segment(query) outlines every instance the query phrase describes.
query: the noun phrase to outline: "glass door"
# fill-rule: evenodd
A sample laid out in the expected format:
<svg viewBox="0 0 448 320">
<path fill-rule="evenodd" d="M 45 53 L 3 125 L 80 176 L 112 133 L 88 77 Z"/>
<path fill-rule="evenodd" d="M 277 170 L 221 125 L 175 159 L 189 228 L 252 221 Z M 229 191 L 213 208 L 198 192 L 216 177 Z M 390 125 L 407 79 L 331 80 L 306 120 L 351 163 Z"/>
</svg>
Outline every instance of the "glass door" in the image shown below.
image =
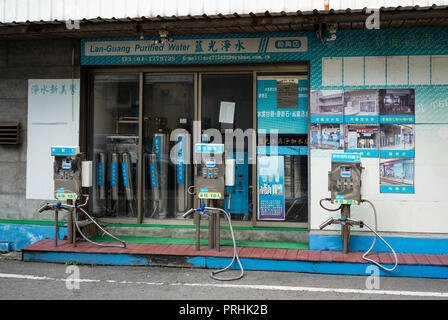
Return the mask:
<svg viewBox="0 0 448 320">
<path fill-rule="evenodd" d="M 97 74 L 92 77 L 91 105 L 92 115 L 91 137 L 93 137 L 91 144 L 94 162 L 94 186 L 91 191 L 91 209 L 93 214 L 100 217 L 137 217 L 137 194 L 138 180 L 137 173 L 139 137 L 139 75 L 105 74 Z"/>
<path fill-rule="evenodd" d="M 257 152 L 258 156 L 257 165 L 258 199 L 258 220 L 266 220 L 296 222 L 308 222 L 308 104 L 309 96 L 308 75 L 284 73 L 275 74 L 257 74 L 257 109 L 258 141 Z M 314 132 L 311 139 L 316 139 Z"/>
<path fill-rule="evenodd" d="M 193 74 L 145 74 L 143 88 L 143 169 L 144 173 L 143 177 L 142 208 L 144 218 L 163 219 L 183 219 L 182 215 L 189 209 L 193 207 L 193 196 L 187 191 L 192 184 L 192 135 L 194 115 L 195 87 Z"/>
<path fill-rule="evenodd" d="M 253 122 L 253 73 L 202 73 L 200 79 L 201 143 L 225 143 L 225 153 L 226 158 L 235 160 L 235 169 L 234 184 L 226 187 L 225 194 L 232 197 L 218 201 L 217 206 L 224 208 L 231 213 L 232 220 L 247 221 L 252 220 L 253 208 L 253 199 L 252 170 L 253 165 L 252 144 L 256 135 Z"/>
</svg>

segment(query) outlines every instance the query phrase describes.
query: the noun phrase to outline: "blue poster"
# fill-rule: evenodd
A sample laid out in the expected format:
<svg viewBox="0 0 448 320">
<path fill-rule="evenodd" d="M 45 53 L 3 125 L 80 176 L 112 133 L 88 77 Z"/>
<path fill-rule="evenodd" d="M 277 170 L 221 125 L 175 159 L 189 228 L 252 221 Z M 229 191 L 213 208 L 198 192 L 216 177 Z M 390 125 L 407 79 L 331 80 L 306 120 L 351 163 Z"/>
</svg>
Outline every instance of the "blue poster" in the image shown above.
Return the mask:
<svg viewBox="0 0 448 320">
<path fill-rule="evenodd" d="M 259 77 L 257 81 L 257 108 L 258 130 L 267 130 L 268 135 L 270 130 L 278 130 L 279 134 L 308 134 L 308 79 L 296 77 L 283 77 L 275 76 L 273 77 Z"/>
<path fill-rule="evenodd" d="M 258 156 L 258 220 L 285 220 L 285 203 L 284 180 L 284 156 Z"/>
</svg>

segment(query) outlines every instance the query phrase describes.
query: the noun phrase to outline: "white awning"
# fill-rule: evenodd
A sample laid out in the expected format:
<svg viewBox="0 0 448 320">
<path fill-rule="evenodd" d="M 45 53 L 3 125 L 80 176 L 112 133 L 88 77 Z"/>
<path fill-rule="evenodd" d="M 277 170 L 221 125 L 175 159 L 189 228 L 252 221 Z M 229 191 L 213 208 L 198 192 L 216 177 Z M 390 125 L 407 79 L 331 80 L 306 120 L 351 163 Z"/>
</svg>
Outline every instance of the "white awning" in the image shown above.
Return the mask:
<svg viewBox="0 0 448 320">
<path fill-rule="evenodd" d="M 47 22 L 58 21 L 92 19 L 100 18 L 107 19 L 173 17 L 209 16 L 258 14 L 268 12 L 272 14 L 286 12 L 309 12 L 314 10 L 323 11 L 327 9 L 326 4 L 333 10 L 357 10 L 366 8 L 415 7 L 448 6 L 448 0 L 321 0 L 0 0 L 0 23 Z"/>
</svg>

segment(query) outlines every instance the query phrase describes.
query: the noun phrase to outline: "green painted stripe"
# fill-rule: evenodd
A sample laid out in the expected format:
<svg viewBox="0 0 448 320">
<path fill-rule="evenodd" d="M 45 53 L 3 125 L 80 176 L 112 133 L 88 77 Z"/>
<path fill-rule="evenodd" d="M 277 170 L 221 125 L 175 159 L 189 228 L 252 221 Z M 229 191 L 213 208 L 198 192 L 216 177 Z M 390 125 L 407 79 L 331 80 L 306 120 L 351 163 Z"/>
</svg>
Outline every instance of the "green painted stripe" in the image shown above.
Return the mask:
<svg viewBox="0 0 448 320">
<path fill-rule="evenodd" d="M 127 224 L 111 223 L 103 224 L 109 227 L 142 227 L 165 228 L 178 228 L 193 229 L 196 227 L 193 225 L 174 225 L 152 224 Z M 310 231 L 306 228 L 302 228 L 282 227 L 245 227 L 233 226 L 233 229 L 238 230 L 254 230 L 277 231 Z M 223 226 L 220 228 L 226 229 L 230 229 L 230 226 Z M 208 226 L 204 225 L 200 229 L 208 229 Z"/>
<path fill-rule="evenodd" d="M 148 237 L 142 237 L 120 236 L 119 238 L 124 241 L 128 243 L 141 243 L 164 244 L 171 244 L 194 245 L 195 243 L 195 239 L 179 238 L 170 238 Z M 309 249 L 308 244 L 304 243 L 277 242 L 261 241 L 236 241 L 237 247 L 254 247 L 267 248 L 290 249 Z M 102 237 L 96 237 L 92 239 L 92 241 L 101 242 L 117 242 L 116 240 L 107 236 Z M 232 246 L 233 242 L 230 240 L 221 240 L 221 246 Z M 201 239 L 200 242 L 201 245 L 208 245 L 208 239 Z"/>
<path fill-rule="evenodd" d="M 30 225 L 49 226 L 54 226 L 56 222 L 52 221 L 47 221 L 27 220 L 20 220 L 4 219 L 0 219 L 0 224 L 9 224 L 26 225 Z M 59 227 L 63 227 L 66 226 L 66 222 L 64 221 L 58 221 L 58 225 Z"/>
<path fill-rule="evenodd" d="M 153 224 L 130 224 L 108 223 L 101 223 L 102 226 L 113 227 L 133 227 L 156 228 L 170 228 L 189 229 L 193 229 L 196 227 L 193 225 L 175 225 Z M 54 221 L 27 220 L 0 219 L 0 224 L 14 224 L 50 226 L 54 226 Z M 233 229 L 238 230 L 247 230 L 282 231 L 310 231 L 306 228 L 279 227 L 249 227 L 233 226 Z M 61 227 L 66 226 L 66 221 L 59 221 L 58 224 Z M 208 225 L 202 225 L 200 229 L 208 229 Z M 221 228 L 227 230 L 231 228 L 228 226 L 221 226 Z"/>
</svg>

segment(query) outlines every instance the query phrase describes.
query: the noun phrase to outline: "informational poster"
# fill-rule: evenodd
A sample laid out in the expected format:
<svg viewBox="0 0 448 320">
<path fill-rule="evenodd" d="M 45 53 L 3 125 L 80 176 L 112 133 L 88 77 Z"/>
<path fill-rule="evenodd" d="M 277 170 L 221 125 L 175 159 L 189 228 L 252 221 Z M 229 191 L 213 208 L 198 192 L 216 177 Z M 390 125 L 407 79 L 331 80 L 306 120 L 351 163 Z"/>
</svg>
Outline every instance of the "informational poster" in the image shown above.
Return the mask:
<svg viewBox="0 0 448 320">
<path fill-rule="evenodd" d="M 277 108 L 298 108 L 298 79 L 278 79 L 277 82 Z"/>
<path fill-rule="evenodd" d="M 79 102 L 80 84 L 79 79 L 30 79 L 28 82 L 28 108 L 27 159 L 26 182 L 26 199 L 50 200 L 54 198 L 53 161 L 50 152 L 52 146 L 79 146 Z"/>
<path fill-rule="evenodd" d="M 285 192 L 284 169 L 284 156 L 258 156 L 258 220 L 285 220 Z"/>
<path fill-rule="evenodd" d="M 309 85 L 307 76 L 263 76 L 257 78 L 257 112 L 259 139 L 258 154 L 271 154 L 273 149 L 270 147 L 275 145 L 275 154 L 286 155 L 306 155 L 308 150 L 307 144 L 308 132 L 308 117 Z"/>
</svg>

